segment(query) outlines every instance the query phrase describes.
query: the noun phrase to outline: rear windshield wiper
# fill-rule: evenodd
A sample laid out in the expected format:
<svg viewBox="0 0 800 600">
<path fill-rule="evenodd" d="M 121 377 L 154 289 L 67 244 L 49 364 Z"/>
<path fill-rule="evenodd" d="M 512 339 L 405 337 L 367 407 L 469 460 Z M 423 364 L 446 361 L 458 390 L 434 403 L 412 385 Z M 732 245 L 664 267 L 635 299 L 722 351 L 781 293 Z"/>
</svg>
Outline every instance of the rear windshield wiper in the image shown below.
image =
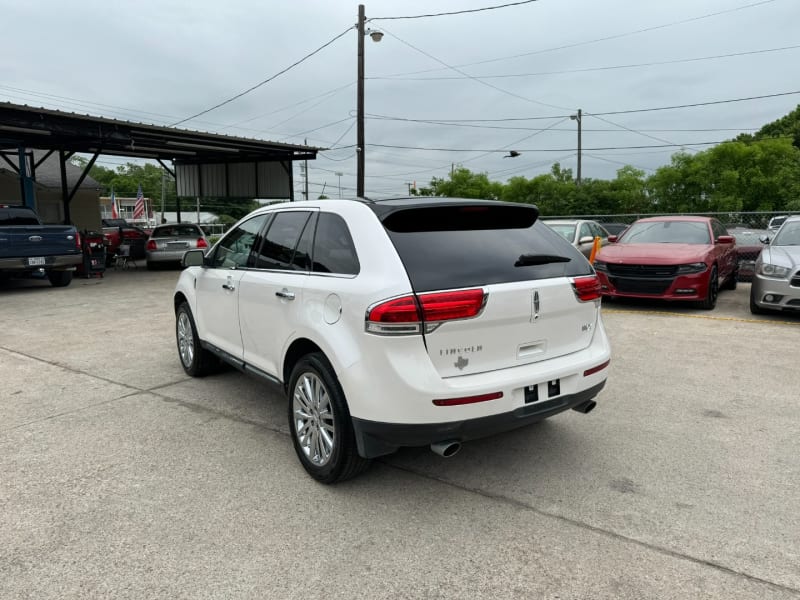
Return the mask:
<svg viewBox="0 0 800 600">
<path fill-rule="evenodd" d="M 513 265 L 517 267 L 557 263 L 570 262 L 572 259 L 568 257 L 553 255 L 527 254 L 522 254 Z"/>
</svg>

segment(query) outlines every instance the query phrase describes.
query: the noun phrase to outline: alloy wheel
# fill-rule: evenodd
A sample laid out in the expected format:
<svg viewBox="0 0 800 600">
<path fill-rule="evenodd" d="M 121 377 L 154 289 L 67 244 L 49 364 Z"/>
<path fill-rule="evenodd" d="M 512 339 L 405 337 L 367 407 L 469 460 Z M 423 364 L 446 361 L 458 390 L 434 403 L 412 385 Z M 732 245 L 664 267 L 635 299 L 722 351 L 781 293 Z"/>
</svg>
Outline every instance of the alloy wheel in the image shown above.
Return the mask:
<svg viewBox="0 0 800 600">
<path fill-rule="evenodd" d="M 320 467 L 325 465 L 330 461 L 335 445 L 335 425 L 332 401 L 327 389 L 323 382 L 315 373 L 305 372 L 298 378 L 293 391 L 293 412 L 295 435 L 301 449 L 307 459 L 314 465 Z"/>
<path fill-rule="evenodd" d="M 177 331 L 179 355 L 183 364 L 187 368 L 191 366 L 194 359 L 194 339 L 191 321 L 187 313 L 181 310 L 177 324 Z"/>
</svg>

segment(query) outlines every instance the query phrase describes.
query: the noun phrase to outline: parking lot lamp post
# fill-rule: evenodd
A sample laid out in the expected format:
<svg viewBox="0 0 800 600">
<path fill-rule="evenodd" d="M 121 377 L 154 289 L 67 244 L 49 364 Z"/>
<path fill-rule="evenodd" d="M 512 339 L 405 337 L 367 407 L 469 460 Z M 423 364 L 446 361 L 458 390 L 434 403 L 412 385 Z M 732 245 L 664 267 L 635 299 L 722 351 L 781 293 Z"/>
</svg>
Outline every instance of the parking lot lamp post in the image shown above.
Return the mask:
<svg viewBox="0 0 800 600">
<path fill-rule="evenodd" d="M 571 115 L 570 119 L 576 121 L 578 129 L 577 154 L 577 185 L 580 186 L 581 184 L 581 165 L 582 143 L 582 137 L 581 133 L 582 125 L 582 110 L 578 108 L 577 114 Z"/>
<path fill-rule="evenodd" d="M 357 28 L 358 32 L 357 98 L 357 142 L 356 146 L 357 162 L 357 189 L 356 196 L 360 198 L 364 197 L 365 148 L 364 125 L 364 36 L 369 35 L 374 42 L 379 42 L 383 36 L 382 31 L 366 30 L 365 6 L 361 4 L 359 8 Z"/>
</svg>

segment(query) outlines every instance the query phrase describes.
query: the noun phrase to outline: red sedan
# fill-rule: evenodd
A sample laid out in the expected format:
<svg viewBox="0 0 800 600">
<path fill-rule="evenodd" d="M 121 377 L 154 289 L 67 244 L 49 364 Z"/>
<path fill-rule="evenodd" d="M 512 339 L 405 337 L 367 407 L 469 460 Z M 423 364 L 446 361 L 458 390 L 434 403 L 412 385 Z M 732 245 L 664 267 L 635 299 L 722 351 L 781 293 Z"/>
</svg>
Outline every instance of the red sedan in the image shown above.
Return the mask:
<svg viewBox="0 0 800 600">
<path fill-rule="evenodd" d="M 640 219 L 631 225 L 618 239 L 611 235 L 609 243 L 598 252 L 594 265 L 601 283 L 603 296 L 617 297 L 648 298 L 697 302 L 703 309 L 711 309 L 715 307 L 720 286 L 735 290 L 738 267 L 735 240 L 717 219 L 692 216 L 665 216 Z"/>
</svg>

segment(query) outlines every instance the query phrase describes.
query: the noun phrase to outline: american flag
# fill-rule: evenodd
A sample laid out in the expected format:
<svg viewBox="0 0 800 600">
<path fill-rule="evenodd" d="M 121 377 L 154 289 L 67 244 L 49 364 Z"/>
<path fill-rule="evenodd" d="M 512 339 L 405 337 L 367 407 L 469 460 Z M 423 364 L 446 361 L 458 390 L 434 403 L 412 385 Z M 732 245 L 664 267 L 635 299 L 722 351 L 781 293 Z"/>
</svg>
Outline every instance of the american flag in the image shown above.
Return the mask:
<svg viewBox="0 0 800 600">
<path fill-rule="evenodd" d="M 111 197 L 111 202 L 112 218 L 116 219 L 119 218 L 119 214 L 117 206 L 117 204 L 114 192 L 112 188 Z"/>
<path fill-rule="evenodd" d="M 133 217 L 135 219 L 140 219 L 144 218 L 145 212 L 145 208 L 143 194 L 142 189 L 140 184 L 138 187 L 136 200 L 134 208 Z"/>
</svg>

